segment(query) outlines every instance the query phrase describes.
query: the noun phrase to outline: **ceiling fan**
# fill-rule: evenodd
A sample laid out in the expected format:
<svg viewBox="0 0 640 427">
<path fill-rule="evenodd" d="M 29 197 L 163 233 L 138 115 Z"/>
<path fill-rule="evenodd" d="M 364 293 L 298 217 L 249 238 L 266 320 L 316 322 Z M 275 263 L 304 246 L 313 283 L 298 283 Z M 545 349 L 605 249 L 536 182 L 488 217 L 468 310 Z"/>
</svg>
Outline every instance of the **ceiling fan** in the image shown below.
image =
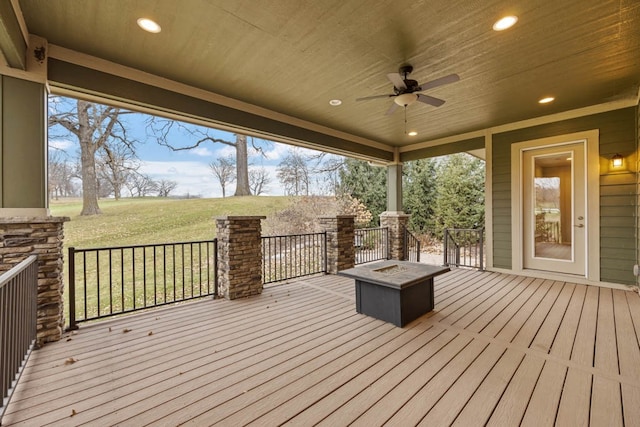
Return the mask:
<svg viewBox="0 0 640 427">
<path fill-rule="evenodd" d="M 408 79 L 409 74 L 413 71 L 413 66 L 409 65 L 402 65 L 397 73 L 391 73 L 387 74 L 388 79 L 393 83 L 393 94 L 377 95 L 359 98 L 355 101 L 359 101 L 390 97 L 394 98 L 394 102 L 386 113 L 386 115 L 390 115 L 394 113 L 399 106 L 405 107 L 417 101 L 433 106 L 438 107 L 444 104 L 444 100 L 420 93 L 420 92 L 440 86 L 459 81 L 460 77 L 456 74 L 451 74 L 425 83 L 421 85 L 415 80 Z"/>
</svg>

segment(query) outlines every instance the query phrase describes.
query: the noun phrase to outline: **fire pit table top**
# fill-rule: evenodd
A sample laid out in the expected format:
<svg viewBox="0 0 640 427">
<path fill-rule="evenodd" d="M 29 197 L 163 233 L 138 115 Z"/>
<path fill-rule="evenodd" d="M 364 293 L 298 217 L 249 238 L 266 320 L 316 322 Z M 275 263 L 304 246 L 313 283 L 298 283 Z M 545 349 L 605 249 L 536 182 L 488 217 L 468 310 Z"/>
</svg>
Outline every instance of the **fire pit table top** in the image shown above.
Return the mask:
<svg viewBox="0 0 640 427">
<path fill-rule="evenodd" d="M 400 290 L 414 285 L 422 281 L 426 278 L 430 278 L 444 273 L 450 271 L 449 267 L 439 266 L 406 261 L 390 260 L 375 263 L 362 265 L 341 271 L 337 274 L 344 276 L 363 281 Z"/>
</svg>

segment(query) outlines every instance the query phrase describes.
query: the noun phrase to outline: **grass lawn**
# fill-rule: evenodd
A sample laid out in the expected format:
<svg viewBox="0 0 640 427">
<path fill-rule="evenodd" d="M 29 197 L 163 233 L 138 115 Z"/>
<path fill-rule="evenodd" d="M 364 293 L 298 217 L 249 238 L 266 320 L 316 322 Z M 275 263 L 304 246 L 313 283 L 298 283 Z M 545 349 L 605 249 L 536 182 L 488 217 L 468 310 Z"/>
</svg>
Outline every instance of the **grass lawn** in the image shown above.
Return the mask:
<svg viewBox="0 0 640 427">
<path fill-rule="evenodd" d="M 65 296 L 69 296 L 68 247 L 81 249 L 158 244 L 145 249 L 104 250 L 87 253 L 86 258 L 76 253 L 76 307 L 77 319 L 89 319 L 98 316 L 203 295 L 210 292 L 215 271 L 212 256 L 213 244 L 163 245 L 168 243 L 212 240 L 216 236 L 215 217 L 230 215 L 246 216 L 255 215 L 269 216 L 293 203 L 294 199 L 287 197 L 262 197 L 252 196 L 211 199 L 187 199 L 145 198 L 100 201 L 102 215 L 80 216 L 82 200 L 51 201 L 50 208 L 52 215 L 70 217 L 71 221 L 64 224 Z M 69 319 L 69 306 L 65 304 L 65 318 Z"/>
<path fill-rule="evenodd" d="M 208 199 L 127 198 L 117 201 L 108 199 L 100 200 L 99 204 L 103 214 L 94 216 L 79 216 L 82 205 L 81 199 L 51 201 L 50 209 L 53 216 L 69 216 L 72 220 L 64 225 L 65 239 L 65 249 L 71 246 L 78 248 L 114 246 L 206 240 L 214 238 L 216 234 L 215 217 L 230 215 L 260 215 L 267 216 L 288 206 L 294 200 L 289 197 L 279 196 L 270 197 L 262 196 L 248 196 Z"/>
</svg>

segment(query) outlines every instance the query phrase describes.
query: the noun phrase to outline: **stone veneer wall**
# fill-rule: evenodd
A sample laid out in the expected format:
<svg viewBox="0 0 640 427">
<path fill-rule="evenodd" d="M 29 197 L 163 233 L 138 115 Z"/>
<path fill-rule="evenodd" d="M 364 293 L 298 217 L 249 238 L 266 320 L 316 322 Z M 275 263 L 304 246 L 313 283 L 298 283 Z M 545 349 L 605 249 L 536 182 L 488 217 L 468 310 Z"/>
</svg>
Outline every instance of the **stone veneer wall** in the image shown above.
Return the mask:
<svg viewBox="0 0 640 427">
<path fill-rule="evenodd" d="M 70 219 L 65 217 L 50 217 L 46 218 L 0 218 L 0 272 L 5 272 L 31 255 L 36 255 L 38 259 L 37 342 L 40 346 L 47 342 L 57 341 L 61 339 L 64 326 L 64 303 L 63 296 L 64 288 L 63 265 L 63 223 Z"/>
<path fill-rule="evenodd" d="M 404 234 L 405 228 L 410 216 L 401 212 L 383 212 L 380 216 L 381 227 L 387 227 L 389 231 L 390 258 L 396 260 L 404 260 Z"/>
<path fill-rule="evenodd" d="M 263 289 L 262 276 L 262 262 L 261 220 L 267 218 L 263 216 L 227 216 L 216 219 L 218 246 L 218 278 L 219 290 L 227 300 L 261 294 Z"/>
<path fill-rule="evenodd" d="M 327 234 L 327 274 L 335 274 L 339 271 L 354 267 L 355 263 L 355 251 L 354 240 L 355 234 L 354 215 L 340 215 L 329 217 L 319 217 L 320 226 Z"/>
</svg>

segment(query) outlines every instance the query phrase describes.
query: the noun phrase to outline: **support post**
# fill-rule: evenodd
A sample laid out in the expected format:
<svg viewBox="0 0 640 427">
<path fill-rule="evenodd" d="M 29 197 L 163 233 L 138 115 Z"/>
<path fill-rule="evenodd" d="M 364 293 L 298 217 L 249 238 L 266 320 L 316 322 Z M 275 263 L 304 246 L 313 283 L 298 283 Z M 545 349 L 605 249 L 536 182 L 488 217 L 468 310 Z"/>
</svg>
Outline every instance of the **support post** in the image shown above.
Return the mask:
<svg viewBox="0 0 640 427">
<path fill-rule="evenodd" d="M 395 164 L 391 164 L 387 166 L 387 211 L 392 212 L 401 212 L 403 209 L 403 201 L 402 194 L 403 190 L 402 183 L 402 163 L 397 163 Z"/>
</svg>

